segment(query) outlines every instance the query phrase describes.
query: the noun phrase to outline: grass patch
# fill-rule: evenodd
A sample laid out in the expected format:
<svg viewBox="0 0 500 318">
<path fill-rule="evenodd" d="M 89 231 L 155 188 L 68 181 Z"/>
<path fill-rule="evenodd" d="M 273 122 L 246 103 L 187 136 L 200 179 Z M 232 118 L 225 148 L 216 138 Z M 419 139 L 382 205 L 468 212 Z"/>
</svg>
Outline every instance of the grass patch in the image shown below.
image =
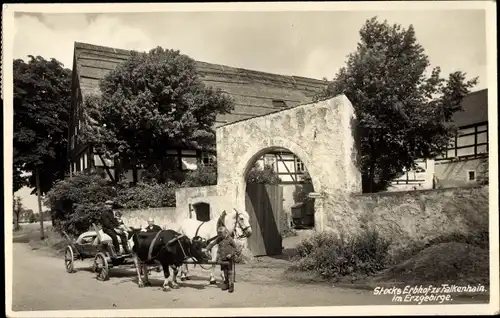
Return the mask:
<svg viewBox="0 0 500 318">
<path fill-rule="evenodd" d="M 36 239 L 40 240 L 40 227 L 39 223 L 33 223 L 29 224 L 21 224 L 19 230 L 13 230 L 13 243 L 28 243 L 32 240 L 36 240 Z M 52 227 L 49 222 L 45 222 L 50 224 L 44 224 L 44 231 L 47 236 L 47 231 L 51 231 Z"/>
<path fill-rule="evenodd" d="M 389 284 L 450 284 L 465 285 L 469 284 L 474 285 L 480 284 L 485 285 L 489 285 L 489 254 L 488 250 L 469 244 L 457 242 L 448 242 L 446 243 L 439 243 L 426 248 L 407 260 L 391 267 L 370 279 L 370 283 L 379 285 L 384 283 Z"/>
<path fill-rule="evenodd" d="M 420 242 L 413 242 L 405 246 L 401 246 L 391 252 L 390 265 L 397 265 L 411 258 L 426 249 L 435 245 L 454 242 L 477 247 L 483 249 L 488 250 L 489 246 L 489 236 L 488 229 L 478 231 L 475 233 L 463 234 L 453 233 L 440 236 L 430 240 L 426 243 Z"/>
<path fill-rule="evenodd" d="M 56 254 L 61 254 L 66 247 L 68 243 L 66 239 L 52 228 L 48 228 L 45 232 L 45 239 L 41 240 L 38 232 L 38 237 L 30 239 L 28 243 L 31 249 L 44 251 Z"/>
</svg>

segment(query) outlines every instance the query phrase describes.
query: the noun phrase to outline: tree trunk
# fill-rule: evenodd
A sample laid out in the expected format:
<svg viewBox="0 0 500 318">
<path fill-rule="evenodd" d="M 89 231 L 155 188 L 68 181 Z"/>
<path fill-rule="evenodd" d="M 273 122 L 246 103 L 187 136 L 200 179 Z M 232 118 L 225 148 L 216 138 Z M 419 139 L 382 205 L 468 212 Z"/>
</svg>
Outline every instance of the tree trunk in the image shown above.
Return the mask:
<svg viewBox="0 0 500 318">
<path fill-rule="evenodd" d="M 369 170 L 369 190 L 368 188 L 369 193 L 373 193 L 373 189 L 374 171 L 374 164 L 372 159 Z"/>
<path fill-rule="evenodd" d="M 374 144 L 373 137 L 371 134 L 369 137 L 370 153 L 371 151 L 370 157 L 369 176 L 369 181 L 368 179 L 369 185 L 368 184 L 369 189 L 369 193 L 373 193 L 374 178 L 375 174 L 374 172 L 375 168 L 375 149 Z"/>
<path fill-rule="evenodd" d="M 15 213 L 16 217 L 15 221 L 14 230 L 17 231 L 20 229 L 19 222 L 19 218 L 20 212 L 16 206 L 16 210 Z"/>
<path fill-rule="evenodd" d="M 41 192 L 40 185 L 39 171 L 39 167 L 37 167 L 36 170 L 36 184 L 37 192 L 38 204 L 40 219 L 40 228 L 41 240 L 43 240 L 45 239 L 44 232 L 43 220 Z"/>
<path fill-rule="evenodd" d="M 133 185 L 136 185 L 138 181 L 138 175 L 137 160 L 134 156 L 131 161 L 132 163 L 132 173 L 133 181 L 132 179 Z"/>
</svg>

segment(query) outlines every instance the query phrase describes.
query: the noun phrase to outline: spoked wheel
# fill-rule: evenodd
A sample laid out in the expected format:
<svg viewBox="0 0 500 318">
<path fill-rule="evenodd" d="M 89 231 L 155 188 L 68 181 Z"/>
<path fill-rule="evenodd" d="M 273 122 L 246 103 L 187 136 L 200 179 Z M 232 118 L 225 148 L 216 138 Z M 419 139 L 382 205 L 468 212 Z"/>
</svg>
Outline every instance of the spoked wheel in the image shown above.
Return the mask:
<svg viewBox="0 0 500 318">
<path fill-rule="evenodd" d="M 97 279 L 101 281 L 105 281 L 109 279 L 109 268 L 106 256 L 102 253 L 98 253 L 95 257 L 94 264 L 94 268 L 97 275 Z"/>
<path fill-rule="evenodd" d="M 65 267 L 67 272 L 69 273 L 73 273 L 74 271 L 74 253 L 72 247 L 68 245 L 65 250 Z"/>
</svg>

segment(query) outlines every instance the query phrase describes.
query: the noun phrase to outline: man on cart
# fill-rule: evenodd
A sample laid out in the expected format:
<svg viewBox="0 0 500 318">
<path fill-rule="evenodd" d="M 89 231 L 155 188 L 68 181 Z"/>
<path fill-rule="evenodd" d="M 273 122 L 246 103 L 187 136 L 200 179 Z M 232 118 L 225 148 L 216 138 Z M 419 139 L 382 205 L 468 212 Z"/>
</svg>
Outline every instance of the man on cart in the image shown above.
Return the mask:
<svg viewBox="0 0 500 318">
<path fill-rule="evenodd" d="M 105 202 L 105 208 L 101 216 L 101 223 L 103 232 L 111 237 L 113 244 L 115 255 L 120 255 L 120 245 L 118 241 L 117 234 L 120 236 L 121 241 L 124 248 L 125 253 L 129 254 L 130 252 L 128 245 L 126 232 L 119 228 L 123 225 L 119 221 L 115 216 L 113 212 L 113 208 L 114 202 L 110 200 Z"/>
</svg>

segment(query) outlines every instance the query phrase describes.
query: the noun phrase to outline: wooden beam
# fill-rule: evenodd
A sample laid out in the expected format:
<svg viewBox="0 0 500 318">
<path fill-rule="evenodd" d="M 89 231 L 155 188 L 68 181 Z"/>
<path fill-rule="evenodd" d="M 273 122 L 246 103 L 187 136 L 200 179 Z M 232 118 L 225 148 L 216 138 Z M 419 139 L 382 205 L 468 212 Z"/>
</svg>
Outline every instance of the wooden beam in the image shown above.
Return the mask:
<svg viewBox="0 0 500 318">
<path fill-rule="evenodd" d="M 98 155 L 101 160 L 108 175 L 111 179 L 114 183 L 115 181 L 115 179 L 110 172 L 109 168 L 106 163 L 101 153 L 98 153 Z M 116 168 L 115 171 L 116 173 Z"/>
<path fill-rule="evenodd" d="M 282 156 L 281 158 L 281 154 L 276 154 L 276 155 L 279 159 L 281 161 L 284 163 L 285 168 L 290 175 L 291 179 L 292 177 L 293 182 L 297 182 L 296 178 L 294 178 L 292 173 L 288 168 L 286 164 L 284 162 Z"/>
<path fill-rule="evenodd" d="M 474 126 L 474 153 L 475 157 L 477 155 L 477 151 L 478 135 L 477 126 Z"/>
</svg>

